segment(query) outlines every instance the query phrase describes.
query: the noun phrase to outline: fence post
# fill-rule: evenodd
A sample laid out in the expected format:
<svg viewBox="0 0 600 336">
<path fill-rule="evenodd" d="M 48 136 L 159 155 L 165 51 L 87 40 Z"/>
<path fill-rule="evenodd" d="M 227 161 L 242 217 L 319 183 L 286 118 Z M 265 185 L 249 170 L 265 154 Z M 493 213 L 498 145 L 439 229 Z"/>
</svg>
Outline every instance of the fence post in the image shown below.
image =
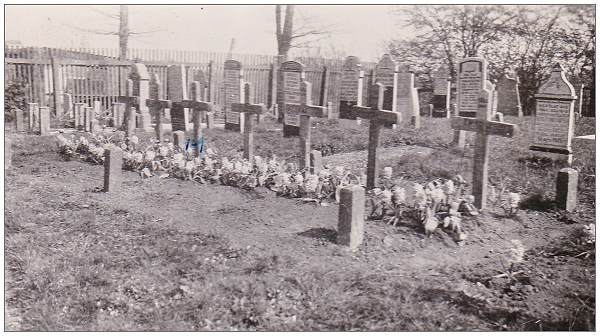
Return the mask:
<svg viewBox="0 0 600 336">
<path fill-rule="evenodd" d="M 209 101 L 213 103 L 214 104 L 216 103 L 215 98 L 214 91 L 214 62 L 211 60 L 208 65 L 208 93 Z"/>
</svg>

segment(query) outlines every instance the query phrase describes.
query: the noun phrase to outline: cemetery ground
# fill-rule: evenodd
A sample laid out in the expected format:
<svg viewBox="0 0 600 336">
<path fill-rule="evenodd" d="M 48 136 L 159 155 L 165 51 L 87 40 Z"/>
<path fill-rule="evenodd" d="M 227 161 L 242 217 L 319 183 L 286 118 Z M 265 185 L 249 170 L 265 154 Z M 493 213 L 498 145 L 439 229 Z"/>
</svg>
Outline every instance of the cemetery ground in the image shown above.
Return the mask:
<svg viewBox="0 0 600 336">
<path fill-rule="evenodd" d="M 518 160 L 526 157 L 532 121 L 526 118 L 515 138 L 492 138 L 490 154 L 490 182 L 522 194 L 521 210 L 514 216 L 508 216 L 492 201 L 483 215 L 462 221 L 468 236 L 464 246 L 459 246 L 441 229 L 428 238 L 420 226 L 408 220 L 397 226 L 386 225 L 387 218 L 366 220 L 364 244 L 354 253 L 335 243 L 338 210 L 336 205 L 322 206 L 281 197 L 265 189 L 246 190 L 168 178 L 141 179 L 139 174 L 125 171 L 122 192 L 101 193 L 103 167 L 75 160 L 63 161 L 56 151 L 56 138 L 8 133 L 13 141 L 13 162 L 5 178 L 5 213 L 6 330 L 354 330 L 423 331 L 450 330 L 595 330 L 595 246 L 581 244 L 583 226 L 595 222 L 595 143 L 575 140 L 573 166 L 580 171 L 577 212 L 562 213 L 552 205 L 557 167 L 545 161 Z M 447 147 L 452 137 L 448 119 L 425 119 L 421 130 L 402 129 L 382 131 L 382 147 L 400 147 L 409 144 L 429 148 L 429 152 L 407 149 L 398 154 L 381 157 L 381 167 L 393 166 L 395 175 L 418 183 L 460 174 L 469 182 L 473 150 Z M 367 148 L 367 123 L 358 126 L 352 121 L 314 121 L 313 147 L 335 155 L 335 164 L 360 167 L 362 163 L 344 162 L 344 153 Z M 266 120 L 255 132 L 256 155 L 295 159 L 298 138 L 282 138 L 279 124 Z M 227 156 L 241 155 L 242 134 L 218 129 L 204 130 L 208 146 Z M 506 259 L 515 238 L 525 246 L 524 260 L 508 275 Z M 594 134 L 594 120 L 580 118 L 575 135 Z"/>
</svg>

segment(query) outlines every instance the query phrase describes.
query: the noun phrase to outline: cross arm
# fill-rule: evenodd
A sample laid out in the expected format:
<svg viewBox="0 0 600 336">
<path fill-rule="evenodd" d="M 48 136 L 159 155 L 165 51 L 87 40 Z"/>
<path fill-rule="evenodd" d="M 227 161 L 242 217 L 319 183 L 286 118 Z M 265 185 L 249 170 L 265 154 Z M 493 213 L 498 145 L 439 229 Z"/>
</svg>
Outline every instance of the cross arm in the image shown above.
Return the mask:
<svg viewBox="0 0 600 336">
<path fill-rule="evenodd" d="M 161 100 L 147 99 L 146 102 L 146 106 L 150 107 L 166 109 L 164 108 L 171 108 L 171 101 L 169 100 Z"/>
<path fill-rule="evenodd" d="M 118 99 L 119 102 L 133 105 L 139 105 L 139 97 L 135 96 L 119 96 Z"/>
<path fill-rule="evenodd" d="M 263 104 L 256 104 L 236 103 L 232 103 L 231 106 L 231 111 L 252 114 L 263 114 L 267 112 L 266 106 Z"/>
<path fill-rule="evenodd" d="M 518 128 L 516 125 L 507 123 L 463 117 L 452 117 L 451 122 L 451 127 L 456 130 L 461 130 L 492 135 L 507 137 L 513 137 L 516 132 L 517 132 Z"/>
<path fill-rule="evenodd" d="M 184 100 L 180 102 L 184 109 L 185 108 L 191 108 L 195 110 L 207 111 L 211 111 L 212 109 L 212 104 L 213 103 L 190 100 Z"/>
<path fill-rule="evenodd" d="M 285 104 L 285 113 L 304 115 L 311 116 L 309 117 L 323 118 L 327 116 L 327 108 L 322 106 L 307 105 L 295 104 Z"/>
<path fill-rule="evenodd" d="M 401 113 L 397 112 L 394 112 L 386 110 L 380 110 L 375 108 L 360 106 L 351 106 L 351 112 L 354 117 L 358 117 L 364 119 L 381 121 L 382 122 L 398 123 L 401 117 Z"/>
</svg>

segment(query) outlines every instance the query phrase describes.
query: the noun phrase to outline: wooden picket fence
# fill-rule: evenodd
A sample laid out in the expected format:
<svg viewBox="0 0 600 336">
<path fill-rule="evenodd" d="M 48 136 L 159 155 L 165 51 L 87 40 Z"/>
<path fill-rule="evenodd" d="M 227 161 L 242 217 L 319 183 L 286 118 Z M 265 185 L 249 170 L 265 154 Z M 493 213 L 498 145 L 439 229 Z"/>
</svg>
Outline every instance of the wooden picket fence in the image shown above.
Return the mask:
<svg viewBox="0 0 600 336">
<path fill-rule="evenodd" d="M 277 61 L 275 56 L 265 55 L 228 54 L 215 52 L 193 51 L 130 49 L 127 60 L 118 60 L 118 49 L 69 49 L 26 47 L 5 48 L 5 82 L 14 81 L 21 81 L 25 84 L 27 100 L 52 107 L 57 115 L 62 114 L 62 92 L 72 94 L 73 101 L 92 105 L 94 101 L 101 101 L 104 108 L 109 108 L 121 95 L 125 95 L 126 82 L 133 61 L 143 63 L 147 66 L 150 73 L 156 73 L 165 87 L 162 99 L 168 99 L 167 66 L 174 64 L 185 64 L 188 71 L 188 81 L 192 80 L 192 71 L 203 70 L 209 83 L 209 98 L 217 107 L 217 111 L 221 111 L 224 100 L 223 92 L 224 62 L 228 59 L 234 59 L 242 62 L 244 80 L 250 82 L 253 89 L 252 96 L 255 103 L 263 103 L 270 107 L 275 103 L 275 86 Z M 342 60 L 315 58 L 298 58 L 297 60 L 305 65 L 306 80 L 312 83 L 312 104 L 324 106 L 331 102 L 334 116 L 338 114 L 340 89 Z M 365 74 L 365 83 L 372 83 L 375 63 L 362 63 Z M 368 97 L 367 92 L 369 85 L 364 85 L 364 97 Z"/>
</svg>

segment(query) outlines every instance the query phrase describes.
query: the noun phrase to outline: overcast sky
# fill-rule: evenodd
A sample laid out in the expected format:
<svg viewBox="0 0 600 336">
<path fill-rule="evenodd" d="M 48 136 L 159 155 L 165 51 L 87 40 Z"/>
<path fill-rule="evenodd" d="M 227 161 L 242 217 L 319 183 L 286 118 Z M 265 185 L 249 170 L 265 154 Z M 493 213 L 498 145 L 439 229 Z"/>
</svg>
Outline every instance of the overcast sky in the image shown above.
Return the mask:
<svg viewBox="0 0 600 336">
<path fill-rule="evenodd" d="M 236 38 L 234 53 L 263 54 L 276 54 L 274 14 L 274 5 L 186 5 L 182 6 L 166 5 L 129 5 L 130 30 L 137 32 L 164 30 L 150 34 L 131 36 L 130 48 L 178 49 L 228 52 L 231 39 Z M 118 37 L 93 34 L 88 31 L 117 31 L 119 21 L 109 18 L 106 14 L 118 15 L 118 5 L 69 6 L 65 5 L 5 5 L 5 34 L 7 40 L 18 40 L 24 45 L 66 47 L 117 48 Z M 379 58 L 385 50 L 385 43 L 401 31 L 396 24 L 398 17 L 392 14 L 393 5 L 374 5 L 370 6 L 344 5 L 302 6 L 298 5 L 296 22 L 305 21 L 304 16 L 316 27 L 330 27 L 332 32 L 314 45 L 320 46 L 323 54 L 341 53 L 358 56 L 365 61 L 372 61 Z"/>
</svg>

